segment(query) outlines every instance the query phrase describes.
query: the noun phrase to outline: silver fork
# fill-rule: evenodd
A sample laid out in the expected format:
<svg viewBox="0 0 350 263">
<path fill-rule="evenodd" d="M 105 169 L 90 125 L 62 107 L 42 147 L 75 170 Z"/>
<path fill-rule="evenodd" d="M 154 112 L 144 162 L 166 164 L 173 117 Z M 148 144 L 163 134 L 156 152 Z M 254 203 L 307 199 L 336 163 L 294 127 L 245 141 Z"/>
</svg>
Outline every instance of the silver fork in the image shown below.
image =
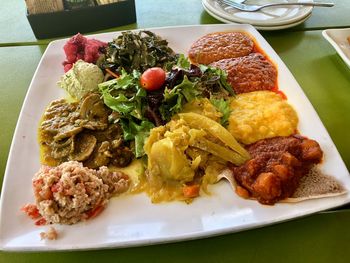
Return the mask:
<svg viewBox="0 0 350 263">
<path fill-rule="evenodd" d="M 218 1 L 227 5 L 235 8 L 242 11 L 251 12 L 259 11 L 260 10 L 267 7 L 278 6 L 298 5 L 309 6 L 327 7 L 331 7 L 334 6 L 334 3 L 330 3 L 310 2 L 296 2 L 274 3 L 262 5 L 261 6 L 257 5 L 251 5 L 240 3 L 235 2 L 228 0 L 218 0 Z"/>
</svg>

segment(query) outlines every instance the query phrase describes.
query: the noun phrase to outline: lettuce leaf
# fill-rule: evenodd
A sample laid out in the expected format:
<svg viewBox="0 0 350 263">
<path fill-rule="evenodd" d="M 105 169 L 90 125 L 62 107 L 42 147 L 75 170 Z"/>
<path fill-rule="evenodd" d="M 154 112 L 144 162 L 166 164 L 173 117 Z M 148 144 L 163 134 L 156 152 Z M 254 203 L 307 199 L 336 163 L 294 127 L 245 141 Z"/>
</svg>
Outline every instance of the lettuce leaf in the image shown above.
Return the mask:
<svg viewBox="0 0 350 263">
<path fill-rule="evenodd" d="M 222 117 L 221 118 L 220 123 L 223 127 L 227 127 L 229 122 L 229 118 L 231 113 L 230 104 L 228 100 L 221 99 L 217 99 L 212 98 L 210 101 L 215 107 L 218 111 L 222 113 Z"/>
<path fill-rule="evenodd" d="M 203 74 L 201 81 L 205 86 L 204 88 L 210 89 L 211 84 L 212 85 L 217 86 L 220 88 L 218 90 L 212 91 L 212 95 L 216 96 L 218 93 L 220 96 L 220 93 L 225 92 L 229 93 L 230 97 L 235 95 L 235 93 L 231 86 L 227 81 L 227 73 L 223 70 L 222 69 L 204 65 L 199 65 L 199 67 Z"/>
<path fill-rule="evenodd" d="M 190 69 L 190 66 L 191 64 L 187 57 L 186 58 L 184 54 L 180 54 L 177 60 L 177 64 L 176 65 L 180 68 L 186 69 Z"/>
<path fill-rule="evenodd" d="M 104 102 L 108 107 L 121 114 L 118 120 L 123 130 L 124 141 L 134 141 L 134 155 L 138 158 L 144 155 L 144 151 L 143 148 L 145 139 L 148 137 L 150 129 L 154 127 L 154 125 L 144 117 L 144 110 L 147 105 L 146 97 L 148 93 L 139 85 L 140 73 L 135 71 L 131 74 L 126 73 L 126 71 L 122 71 L 122 75 L 118 79 L 114 79 L 100 84 L 98 86 L 103 98 Z"/>
<path fill-rule="evenodd" d="M 190 101 L 194 99 L 199 94 L 196 88 L 196 82 L 191 82 L 185 74 L 182 82 L 176 86 L 172 89 L 166 88 L 164 92 L 164 99 L 159 109 L 163 119 L 167 121 L 171 119 L 172 116 L 181 111 L 182 108 L 185 103 Z"/>
<path fill-rule="evenodd" d="M 136 157 L 137 158 L 141 157 L 145 154 L 144 149 L 144 144 L 146 139 L 149 135 L 150 131 L 154 126 L 152 122 L 145 120 L 141 121 L 141 123 L 137 124 L 134 120 L 130 118 L 131 119 L 123 118 L 125 119 L 121 119 L 120 123 L 123 130 L 123 132 L 124 140 L 129 141 L 134 141 L 135 145 L 134 146 L 134 153 Z"/>
<path fill-rule="evenodd" d="M 140 74 L 139 72 L 135 71 L 131 74 L 127 74 L 126 71 L 122 71 L 122 75 L 117 79 L 113 79 L 109 81 L 105 82 L 99 84 L 98 87 L 101 93 L 105 104 L 111 109 L 120 113 L 124 116 L 128 117 L 129 115 L 141 120 L 143 112 L 143 108 L 145 105 L 145 99 L 147 94 L 145 90 L 141 88 L 139 84 Z"/>
</svg>

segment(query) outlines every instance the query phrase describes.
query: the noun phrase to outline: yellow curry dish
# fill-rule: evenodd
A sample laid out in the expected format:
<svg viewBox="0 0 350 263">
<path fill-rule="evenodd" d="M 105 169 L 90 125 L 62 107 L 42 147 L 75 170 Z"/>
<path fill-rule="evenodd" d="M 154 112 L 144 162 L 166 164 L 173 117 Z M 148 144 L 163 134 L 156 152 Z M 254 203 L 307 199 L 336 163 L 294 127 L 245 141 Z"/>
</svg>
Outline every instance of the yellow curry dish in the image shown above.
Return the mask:
<svg viewBox="0 0 350 263">
<path fill-rule="evenodd" d="M 202 189 L 207 193 L 207 185 L 216 183 L 218 174 L 224 170 L 227 166 L 227 162 L 237 165 L 241 164 L 249 159 L 249 155 L 243 147 L 239 145 L 231 134 L 223 127 L 218 123 L 204 116 L 197 113 L 181 113 L 165 125 L 152 129 L 149 137 L 145 145 L 145 150 L 148 157 L 147 172 L 146 170 L 147 191 L 153 202 L 177 200 L 184 200 L 188 201 L 199 195 L 199 190 Z"/>
</svg>

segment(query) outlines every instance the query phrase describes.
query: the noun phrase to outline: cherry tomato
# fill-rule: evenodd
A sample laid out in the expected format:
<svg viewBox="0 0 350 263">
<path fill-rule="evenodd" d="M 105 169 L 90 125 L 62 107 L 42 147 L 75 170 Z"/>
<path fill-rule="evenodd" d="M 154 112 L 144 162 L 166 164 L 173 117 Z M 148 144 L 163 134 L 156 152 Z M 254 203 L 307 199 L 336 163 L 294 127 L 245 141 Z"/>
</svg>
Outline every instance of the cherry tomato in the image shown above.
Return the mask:
<svg viewBox="0 0 350 263">
<path fill-rule="evenodd" d="M 161 68 L 157 67 L 153 67 L 146 70 L 141 76 L 140 82 L 142 87 L 147 90 L 152 91 L 161 88 L 164 83 L 166 78 L 166 74 L 164 70 Z"/>
</svg>

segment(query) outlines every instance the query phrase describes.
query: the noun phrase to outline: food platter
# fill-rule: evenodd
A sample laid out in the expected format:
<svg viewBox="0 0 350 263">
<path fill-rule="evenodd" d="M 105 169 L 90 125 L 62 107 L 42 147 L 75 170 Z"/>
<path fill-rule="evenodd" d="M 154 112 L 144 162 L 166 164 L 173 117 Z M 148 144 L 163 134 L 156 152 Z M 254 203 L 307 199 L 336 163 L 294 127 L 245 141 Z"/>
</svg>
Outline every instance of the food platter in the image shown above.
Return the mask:
<svg viewBox="0 0 350 263">
<path fill-rule="evenodd" d="M 210 187 L 211 195 L 205 195 L 196 199 L 190 204 L 179 202 L 152 204 L 145 194 L 126 195 L 111 199 L 110 203 L 103 213 L 94 219 L 69 226 L 65 225 L 55 226 L 61 234 L 59 239 L 52 241 L 40 240 L 40 232 L 45 231 L 47 227 L 39 227 L 20 212 L 20 207 L 33 199 L 31 184 L 32 176 L 40 168 L 39 151 L 37 140 L 37 127 L 43 111 L 50 101 L 63 97 L 64 93 L 56 84 L 63 72 L 61 63 L 64 59 L 63 46 L 67 40 L 59 40 L 50 43 L 39 64 L 31 83 L 21 111 L 10 152 L 2 190 L 0 228 L 0 247 L 4 250 L 32 250 L 30 251 L 89 249 L 138 246 L 200 238 L 235 232 L 289 220 L 345 204 L 350 201 L 350 194 L 335 197 L 312 200 L 291 204 L 279 203 L 272 206 L 262 205 L 255 201 L 243 199 L 237 196 L 226 182 L 220 182 Z M 170 46 L 177 52 L 186 54 L 193 41 L 210 32 L 239 30 L 249 33 L 278 68 L 278 85 L 280 90 L 284 92 L 299 115 L 299 132 L 318 141 L 325 154 L 321 169 L 324 173 L 335 176 L 349 192 L 350 180 L 349 174 L 337 150 L 317 114 L 293 76 L 277 54 L 257 31 L 250 25 L 211 25 L 209 26 L 191 26 L 149 29 L 168 40 Z M 111 41 L 119 32 L 114 32 L 90 36 L 103 41 Z"/>
</svg>

